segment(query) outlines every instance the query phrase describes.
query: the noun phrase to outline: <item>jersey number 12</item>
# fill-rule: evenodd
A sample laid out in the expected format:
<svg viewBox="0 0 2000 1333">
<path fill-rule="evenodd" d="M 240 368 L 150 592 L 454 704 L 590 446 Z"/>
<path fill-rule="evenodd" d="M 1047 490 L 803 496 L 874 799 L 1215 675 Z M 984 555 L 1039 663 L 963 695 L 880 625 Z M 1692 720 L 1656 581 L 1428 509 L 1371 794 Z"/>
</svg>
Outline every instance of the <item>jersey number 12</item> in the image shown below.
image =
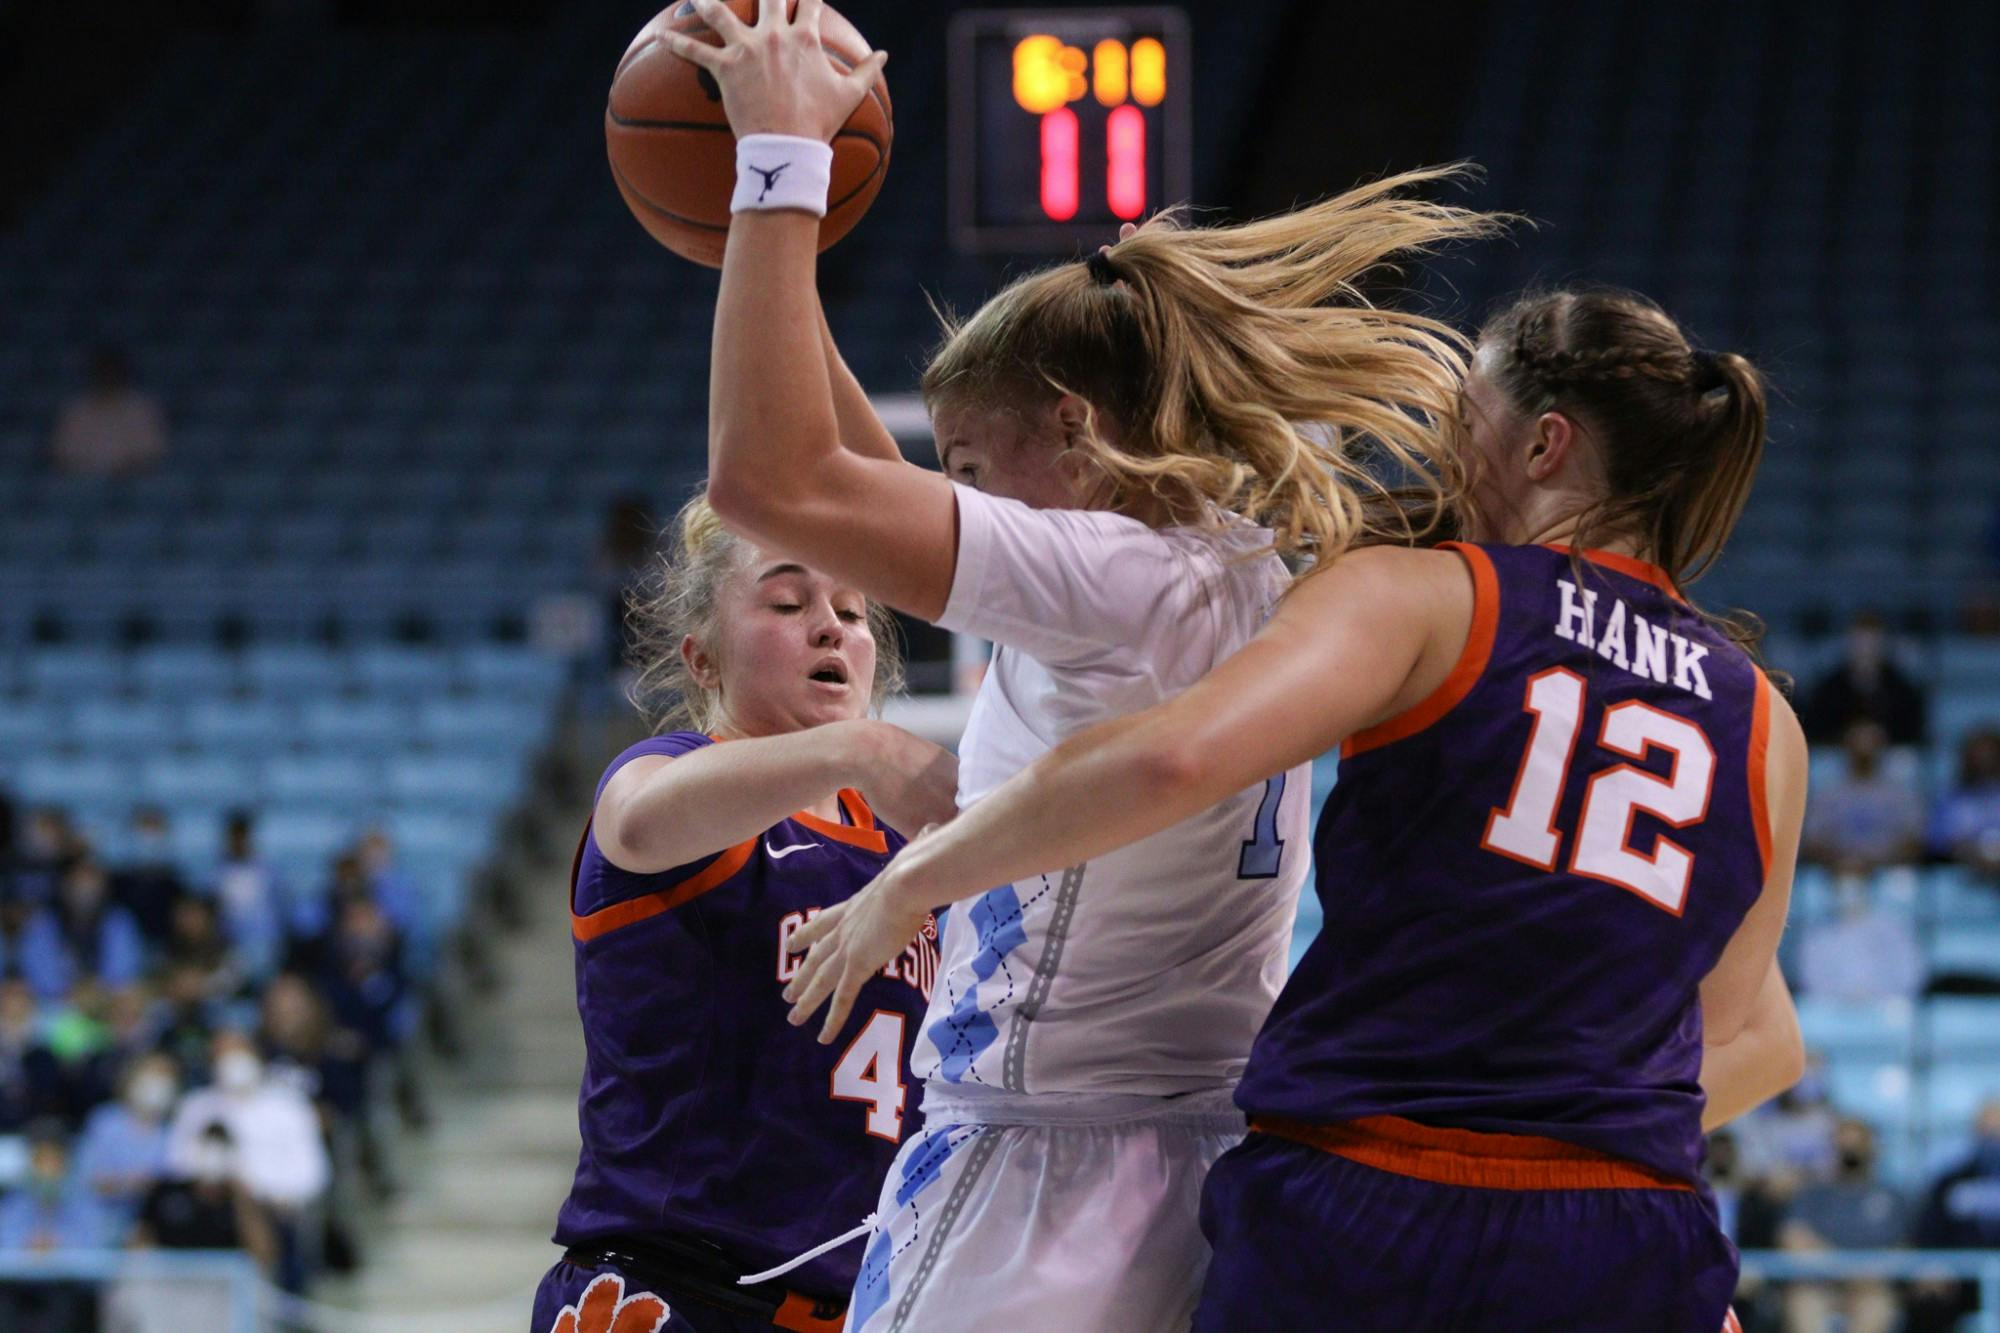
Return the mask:
<svg viewBox="0 0 2000 1333">
<path fill-rule="evenodd" d="M 1678 829 L 1694 825 L 1706 816 L 1715 770 L 1715 752 L 1701 728 L 1693 722 L 1632 699 L 1605 708 L 1597 740 L 1599 748 L 1643 762 L 1656 747 L 1672 755 L 1672 766 L 1665 778 L 1622 762 L 1593 773 L 1586 788 L 1568 865 L 1568 872 L 1619 886 L 1677 916 L 1683 912 L 1693 866 L 1693 853 L 1662 834 L 1648 854 L 1630 844 L 1635 814 L 1645 812 Z M 1535 721 L 1507 806 L 1491 811 L 1482 847 L 1547 872 L 1556 870 L 1562 837 L 1555 821 L 1579 738 L 1587 690 L 1584 678 L 1565 668 L 1552 668 L 1530 678 L 1524 707 Z"/>
</svg>

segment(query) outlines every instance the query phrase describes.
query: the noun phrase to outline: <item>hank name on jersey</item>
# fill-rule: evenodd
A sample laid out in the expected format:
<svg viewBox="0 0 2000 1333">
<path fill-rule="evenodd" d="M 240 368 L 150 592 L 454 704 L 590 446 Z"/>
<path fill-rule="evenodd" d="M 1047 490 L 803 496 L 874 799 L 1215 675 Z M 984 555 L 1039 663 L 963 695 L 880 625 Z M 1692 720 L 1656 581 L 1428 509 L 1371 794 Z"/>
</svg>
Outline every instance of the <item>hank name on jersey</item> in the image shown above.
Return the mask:
<svg viewBox="0 0 2000 1333">
<path fill-rule="evenodd" d="M 1557 579 L 1562 601 L 1554 634 L 1585 649 L 1594 649 L 1601 658 L 1640 678 L 1674 686 L 1706 700 L 1714 698 L 1700 662 L 1709 654 L 1709 648 L 1647 621 L 1644 616 L 1630 611 L 1624 599 L 1612 596 L 1610 614 L 1601 618 L 1598 613 L 1599 593 L 1584 589 L 1579 600 L 1577 585 L 1566 579 Z"/>
<path fill-rule="evenodd" d="M 937 920 L 934 914 L 927 914 L 919 935 L 902 954 L 885 966 L 881 975 L 888 980 L 901 980 L 915 987 L 927 1003 L 931 997 L 939 965 Z M 780 920 L 778 929 L 776 977 L 781 984 L 790 981 L 797 971 L 801 959 L 789 952 L 792 937 L 806 922 L 819 914 L 822 908 L 812 908 L 802 912 L 788 912 Z"/>
</svg>

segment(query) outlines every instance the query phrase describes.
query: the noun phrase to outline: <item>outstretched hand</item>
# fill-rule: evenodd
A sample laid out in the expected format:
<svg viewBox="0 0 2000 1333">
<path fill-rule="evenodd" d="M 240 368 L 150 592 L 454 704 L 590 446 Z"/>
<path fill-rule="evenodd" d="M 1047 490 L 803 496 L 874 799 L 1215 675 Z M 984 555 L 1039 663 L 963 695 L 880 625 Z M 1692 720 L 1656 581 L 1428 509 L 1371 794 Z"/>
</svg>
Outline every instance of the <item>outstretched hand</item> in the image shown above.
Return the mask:
<svg viewBox="0 0 2000 1333">
<path fill-rule="evenodd" d="M 896 866 L 907 853 L 907 847 L 881 876 L 854 897 L 820 911 L 794 933 L 788 946 L 790 953 L 805 955 L 782 997 L 792 1005 L 788 1020 L 794 1026 L 804 1025 L 824 1003 L 829 1007 L 817 1040 L 830 1044 L 843 1028 L 862 986 L 905 950 L 921 931 L 930 910 L 925 906 L 908 907 L 899 900 Z"/>
<path fill-rule="evenodd" d="M 716 46 L 684 33 L 667 32 L 662 39 L 673 53 L 711 72 L 720 88 L 728 120 L 737 137 L 755 133 L 785 134 L 830 141 L 866 94 L 888 58 L 885 52 L 875 51 L 850 70 L 839 70 L 820 45 L 820 22 L 825 0 L 799 0 L 789 20 L 784 0 L 761 0 L 755 24 L 745 24 L 720 0 L 693 0 L 698 15 L 722 40 Z"/>
</svg>

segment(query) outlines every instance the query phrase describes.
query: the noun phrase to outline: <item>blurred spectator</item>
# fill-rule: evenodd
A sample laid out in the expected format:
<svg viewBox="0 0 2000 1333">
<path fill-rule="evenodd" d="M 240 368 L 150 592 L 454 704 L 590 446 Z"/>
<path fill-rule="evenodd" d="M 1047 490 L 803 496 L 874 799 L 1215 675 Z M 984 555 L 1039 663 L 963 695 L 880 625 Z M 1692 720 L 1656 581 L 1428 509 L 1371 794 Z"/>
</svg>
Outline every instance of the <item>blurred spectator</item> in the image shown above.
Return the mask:
<svg viewBox="0 0 2000 1333">
<path fill-rule="evenodd" d="M 36 810 L 30 817 L 16 854 L 7 897 L 31 906 L 44 904 L 54 899 L 62 870 L 81 850 L 81 841 L 66 813 L 57 808 L 45 807 Z"/>
<path fill-rule="evenodd" d="M 224 935 L 217 905 L 206 899 L 191 896 L 180 898 L 173 906 L 162 958 L 169 969 L 188 969 L 200 974 L 202 992 L 213 999 L 227 998 L 242 988 L 243 977 Z"/>
<path fill-rule="evenodd" d="M 183 962 L 171 965 L 164 976 L 162 1001 L 159 1007 L 157 1049 L 174 1059 L 190 1085 L 206 1081 L 209 1070 L 209 1057 L 219 1025 L 218 1002 L 209 990 L 208 975 L 195 965 Z"/>
<path fill-rule="evenodd" d="M 1965 737 L 1960 747 L 1957 782 L 1940 800 L 1931 821 L 1927 839 L 1932 856 L 1953 860 L 1989 878 L 2000 877 L 2000 730 L 1984 726 Z"/>
<path fill-rule="evenodd" d="M 62 1088 L 61 1118 L 72 1132 L 80 1130 L 91 1108 L 115 1095 L 120 1071 L 111 1053 L 110 1033 L 104 1021 L 108 994 L 96 981 L 85 980 L 46 1012 L 42 1024 L 42 1040 L 56 1061 Z"/>
<path fill-rule="evenodd" d="M 411 1019 L 403 1004 L 408 991 L 401 960 L 401 939 L 396 927 L 370 895 L 359 894 L 344 897 L 334 904 L 333 925 L 320 948 L 322 988 L 338 1024 L 359 1034 L 371 1054 L 387 1051 L 399 1044 Z"/>
<path fill-rule="evenodd" d="M 1915 1234 L 1919 1247 L 2000 1249 L 2000 1095 L 1983 1103 L 1975 1119 L 1973 1144 L 1963 1160 L 1945 1171 L 1931 1188 Z"/>
<path fill-rule="evenodd" d="M 242 1176 L 240 1154 L 226 1122 L 214 1119 L 199 1127 L 179 1167 L 150 1188 L 142 1201 L 131 1243 L 135 1248 L 242 1250 L 252 1255 L 267 1272 L 276 1261 L 276 1244 L 269 1225 Z"/>
<path fill-rule="evenodd" d="M 154 806 L 142 806 L 135 812 L 132 823 L 130 859 L 113 871 L 113 900 L 131 913 L 145 939 L 152 945 L 162 944 L 168 936 L 174 903 L 188 892 L 175 862 L 171 831 L 165 812 Z"/>
<path fill-rule="evenodd" d="M 1908 1233 L 1907 1207 L 1899 1192 L 1875 1179 L 1875 1142 L 1869 1126 L 1858 1120 L 1842 1119 L 1835 1132 L 1837 1168 L 1833 1179 L 1806 1184 L 1792 1200 L 1780 1229 L 1781 1248 L 1798 1253 L 1832 1249 L 1885 1249 L 1903 1245 Z M 1786 1325 L 1790 1333 L 1816 1333 L 1831 1328 L 1836 1310 L 1844 1316 L 1846 1333 L 1888 1333 L 1897 1320 L 1897 1304 L 1889 1283 L 1879 1279 L 1855 1279 L 1839 1283 L 1795 1282 L 1785 1292 Z"/>
<path fill-rule="evenodd" d="M 1733 1125 L 1746 1171 L 1764 1180 L 1777 1198 L 1788 1200 L 1805 1182 L 1831 1178 L 1836 1164 L 1835 1132 L 1838 1120 L 1828 1102 L 1823 1057 L 1816 1051 L 1808 1051 L 1805 1070 L 1797 1084 Z"/>
<path fill-rule="evenodd" d="M 1802 932 L 1799 969 L 1802 991 L 1815 997 L 1860 1003 L 1892 999 L 1914 1000 L 1922 991 L 1926 976 L 1925 959 L 1908 918 L 1874 902 L 1870 882 L 1860 875 L 1844 874 L 1835 883 L 1838 916 L 1807 925 Z"/>
<path fill-rule="evenodd" d="M 58 1126 L 42 1125 L 31 1134 L 28 1179 L 0 1200 L 0 1254 L 44 1254 L 55 1250 L 104 1248 L 115 1240 L 106 1217 L 87 1188 L 72 1177 L 65 1138 Z M 73 1332 L 96 1328 L 97 1293 L 91 1286 L 80 1282 L 52 1281 L 0 1285 L 0 1328 Z"/>
<path fill-rule="evenodd" d="M 1883 728 L 1890 745 L 1917 745 L 1925 740 L 1927 705 L 1923 693 L 1890 657 L 1886 627 L 1880 615 L 1867 611 L 1854 617 L 1847 632 L 1842 660 L 1809 690 L 1801 719 L 1809 741 L 1818 745 L 1840 742 L 1855 721 L 1873 721 Z"/>
<path fill-rule="evenodd" d="M 61 1248 L 102 1248 L 111 1238 L 106 1216 L 90 1193 L 72 1174 L 66 1138 L 59 1125 L 44 1121 L 30 1130 L 29 1176 L 25 1182 L 0 1201 L 0 1250 L 41 1252 Z"/>
<path fill-rule="evenodd" d="M 356 850 L 361 872 L 370 893 L 396 927 L 404 940 L 413 971 L 423 971 L 420 959 L 429 959 L 432 949 L 428 917 L 419 888 L 396 863 L 394 846 L 386 832 L 378 828 L 369 830 L 358 842 Z"/>
<path fill-rule="evenodd" d="M 275 970 L 285 942 L 287 919 L 283 891 L 273 870 L 261 858 L 255 846 L 254 818 L 248 811 L 232 811 L 226 822 L 223 858 L 215 880 L 215 897 L 220 909 L 225 934 L 251 978 L 262 979 Z"/>
<path fill-rule="evenodd" d="M 289 971 L 275 976 L 263 994 L 258 1037 L 272 1079 L 287 1079 L 328 1114 L 358 1121 L 364 1110 L 365 1096 L 363 1062 L 367 1047 L 358 1033 L 335 1028 L 324 1001 L 304 977 Z"/>
<path fill-rule="evenodd" d="M 178 1095 L 177 1071 L 170 1057 L 154 1053 L 135 1062 L 124 1072 L 118 1100 L 102 1103 L 91 1112 L 77 1146 L 78 1176 L 121 1225 L 129 1225 L 150 1190 L 165 1173 L 168 1117 Z"/>
<path fill-rule="evenodd" d="M 311 1214 L 329 1187 L 330 1168 L 320 1122 L 312 1104 L 289 1080 L 268 1077 L 251 1038 L 241 1032 L 225 1031 L 217 1034 L 212 1049 L 213 1086 L 194 1090 L 184 1095 L 174 1114 L 169 1131 L 168 1161 L 170 1170 L 191 1176 L 203 1159 L 203 1134 L 212 1123 L 227 1127 L 235 1149 L 235 1173 L 252 1198 L 269 1211 L 280 1245 L 280 1282 L 289 1290 L 299 1290 L 311 1265 L 303 1246 L 316 1221 Z"/>
<path fill-rule="evenodd" d="M 1802 854 L 1809 860 L 1860 873 L 1884 865 L 1913 863 L 1920 850 L 1924 827 L 1922 800 L 1913 783 L 1885 773 L 1882 763 L 1888 733 L 1874 721 L 1857 721 L 1849 726 L 1842 740 L 1846 768 L 1841 778 L 1813 795 L 1804 824 Z"/>
<path fill-rule="evenodd" d="M 2000 1249 L 2000 1097 L 1993 1097 L 1981 1106 L 1974 1121 L 1973 1143 L 1962 1160 L 1945 1170 L 1929 1189 L 1911 1238 L 1919 1249 Z M 1911 1285 L 1907 1333 L 1944 1333 L 1959 1326 L 1959 1318 L 1977 1307 L 1977 1294 L 1971 1284 L 1941 1279 L 1925 1279 Z"/>
<path fill-rule="evenodd" d="M 107 344 L 93 351 L 88 388 L 70 398 L 60 410 L 52 437 L 51 458 L 56 470 L 75 475 L 113 477 L 133 475 L 151 468 L 166 455 L 168 442 L 166 417 L 157 399 L 137 386 L 129 357 L 123 348 Z"/>
<path fill-rule="evenodd" d="M 0 1132 L 14 1132 L 39 1119 L 61 1115 L 66 1099 L 61 1067 L 45 1043 L 35 997 L 26 983 L 16 978 L 0 984 Z"/>
<path fill-rule="evenodd" d="M 50 960 L 50 971 L 58 977 L 57 990 L 67 992 L 80 980 L 90 979 L 116 988 L 137 982 L 144 966 L 144 943 L 133 914 L 111 900 L 111 879 L 101 864 L 86 854 L 71 862 L 64 874 L 51 918 L 56 930 L 56 945 Z"/>
</svg>

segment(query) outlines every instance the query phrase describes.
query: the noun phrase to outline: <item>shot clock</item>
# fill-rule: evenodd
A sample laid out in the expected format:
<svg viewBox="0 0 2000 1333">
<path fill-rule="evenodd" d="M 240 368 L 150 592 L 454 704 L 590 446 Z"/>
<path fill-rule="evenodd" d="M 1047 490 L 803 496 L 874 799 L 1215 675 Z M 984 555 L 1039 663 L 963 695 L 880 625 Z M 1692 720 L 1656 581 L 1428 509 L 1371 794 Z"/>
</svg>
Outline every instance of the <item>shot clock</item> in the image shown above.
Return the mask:
<svg viewBox="0 0 2000 1333">
<path fill-rule="evenodd" d="M 1165 205 L 1186 199 L 1190 186 L 1189 56 L 1185 15 L 1169 7 L 1046 10 L 977 10 L 960 12 L 951 23 L 950 213 L 954 244 L 967 251 L 1063 251 L 1110 239 L 1121 222 L 1139 220 Z"/>
</svg>

